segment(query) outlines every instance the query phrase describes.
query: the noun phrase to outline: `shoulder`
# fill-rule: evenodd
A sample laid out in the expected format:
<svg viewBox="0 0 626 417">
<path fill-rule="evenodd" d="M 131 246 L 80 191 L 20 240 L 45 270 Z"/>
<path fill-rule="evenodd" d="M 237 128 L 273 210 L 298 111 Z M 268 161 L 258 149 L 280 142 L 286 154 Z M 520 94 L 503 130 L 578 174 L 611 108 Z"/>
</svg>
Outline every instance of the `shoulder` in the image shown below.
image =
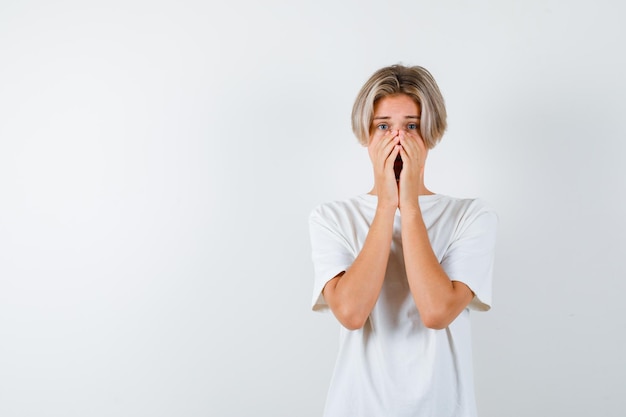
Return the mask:
<svg viewBox="0 0 626 417">
<path fill-rule="evenodd" d="M 471 218 L 483 215 L 483 214 L 497 218 L 497 214 L 494 208 L 482 198 L 462 198 L 443 195 L 438 195 L 439 197 L 435 205 L 437 209 L 460 215 L 467 218 Z"/>
<path fill-rule="evenodd" d="M 376 207 L 375 196 L 364 194 L 342 200 L 338 200 L 322 203 L 318 205 L 310 212 L 309 219 L 311 221 L 324 221 L 339 222 L 346 219 L 365 212 L 370 211 Z"/>
<path fill-rule="evenodd" d="M 430 209 L 429 215 L 437 222 L 442 222 L 454 227 L 455 233 L 457 236 L 461 234 L 469 228 L 474 229 L 482 230 L 488 233 L 493 233 L 497 227 L 498 221 L 498 216 L 495 209 L 487 202 L 481 198 L 462 198 L 440 195 Z"/>
</svg>

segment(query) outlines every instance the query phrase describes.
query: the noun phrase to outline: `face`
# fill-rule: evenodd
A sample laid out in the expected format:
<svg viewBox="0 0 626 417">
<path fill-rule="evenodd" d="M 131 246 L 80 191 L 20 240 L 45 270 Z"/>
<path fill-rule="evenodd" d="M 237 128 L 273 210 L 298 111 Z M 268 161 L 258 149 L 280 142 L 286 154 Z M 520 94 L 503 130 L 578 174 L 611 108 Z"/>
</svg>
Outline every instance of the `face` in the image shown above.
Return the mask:
<svg viewBox="0 0 626 417">
<path fill-rule="evenodd" d="M 370 142 L 377 137 L 381 137 L 387 135 L 413 136 L 423 143 L 419 133 L 420 125 L 420 118 L 421 110 L 419 105 L 409 96 L 405 94 L 398 94 L 396 95 L 384 97 L 377 102 L 374 107 L 374 112 L 370 129 Z M 399 180 L 403 162 L 399 154 L 394 162 L 394 170 L 397 182 Z M 427 154 L 427 150 L 424 149 L 423 159 Z M 420 161 L 423 165 L 424 160 Z"/>
<path fill-rule="evenodd" d="M 377 136 L 382 136 L 390 131 L 403 130 L 409 134 L 417 134 L 419 137 L 420 119 L 421 110 L 419 105 L 409 96 L 405 94 L 396 94 L 398 95 L 387 96 L 379 100 L 375 103 L 373 117 L 370 129 L 370 140 Z"/>
</svg>

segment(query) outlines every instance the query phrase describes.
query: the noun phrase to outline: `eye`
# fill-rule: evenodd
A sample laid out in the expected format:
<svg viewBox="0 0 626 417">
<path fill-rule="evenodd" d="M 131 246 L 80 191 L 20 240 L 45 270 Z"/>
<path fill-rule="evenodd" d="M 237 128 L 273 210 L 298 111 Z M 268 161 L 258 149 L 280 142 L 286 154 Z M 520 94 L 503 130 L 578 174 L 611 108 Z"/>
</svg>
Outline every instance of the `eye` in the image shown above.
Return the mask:
<svg viewBox="0 0 626 417">
<path fill-rule="evenodd" d="M 419 127 L 417 123 L 409 123 L 407 126 L 408 129 L 411 130 L 417 130 Z"/>
<path fill-rule="evenodd" d="M 384 123 L 381 123 L 377 125 L 377 129 L 382 130 L 387 130 L 388 128 L 388 124 Z"/>
</svg>

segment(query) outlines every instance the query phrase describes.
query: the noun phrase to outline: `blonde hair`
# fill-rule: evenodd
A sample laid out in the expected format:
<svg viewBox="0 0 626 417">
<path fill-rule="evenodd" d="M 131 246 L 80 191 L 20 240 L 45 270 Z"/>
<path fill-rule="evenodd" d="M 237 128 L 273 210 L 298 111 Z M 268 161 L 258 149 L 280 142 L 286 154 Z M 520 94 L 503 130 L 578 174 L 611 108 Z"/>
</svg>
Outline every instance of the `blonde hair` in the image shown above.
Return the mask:
<svg viewBox="0 0 626 417">
<path fill-rule="evenodd" d="M 425 68 L 418 66 L 407 67 L 402 65 L 393 65 L 377 70 L 363 86 L 357 96 L 352 111 L 352 129 L 358 140 L 364 146 L 368 146 L 370 135 L 370 129 L 374 111 L 374 106 L 381 98 L 398 94 L 406 94 L 415 100 L 421 108 L 420 123 L 420 133 L 428 149 L 432 149 L 440 140 L 447 126 L 446 119 L 447 115 L 444 100 L 438 87 L 432 75 Z"/>
</svg>

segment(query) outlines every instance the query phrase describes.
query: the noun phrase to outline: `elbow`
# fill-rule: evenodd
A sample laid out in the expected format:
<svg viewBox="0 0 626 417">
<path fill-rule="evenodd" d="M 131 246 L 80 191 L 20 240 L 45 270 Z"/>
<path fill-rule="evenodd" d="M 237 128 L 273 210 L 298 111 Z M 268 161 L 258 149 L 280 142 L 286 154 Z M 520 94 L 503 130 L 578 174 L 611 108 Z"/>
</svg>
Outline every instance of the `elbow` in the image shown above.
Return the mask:
<svg viewBox="0 0 626 417">
<path fill-rule="evenodd" d="M 422 321 L 425 327 L 435 330 L 441 330 L 447 328 L 452 321 L 447 315 L 440 312 L 431 312 L 422 315 Z"/>
<path fill-rule="evenodd" d="M 365 324 L 369 316 L 358 312 L 353 310 L 344 309 L 337 312 L 336 316 L 341 325 L 347 329 L 352 331 L 361 329 Z"/>
<path fill-rule="evenodd" d="M 344 327 L 349 330 L 352 331 L 361 329 L 365 324 L 365 321 L 357 320 L 354 320 L 350 321 L 340 321 L 343 326 Z"/>
<path fill-rule="evenodd" d="M 447 328 L 449 324 L 443 321 L 439 320 L 423 320 L 425 327 L 435 330 L 441 330 Z"/>
</svg>

